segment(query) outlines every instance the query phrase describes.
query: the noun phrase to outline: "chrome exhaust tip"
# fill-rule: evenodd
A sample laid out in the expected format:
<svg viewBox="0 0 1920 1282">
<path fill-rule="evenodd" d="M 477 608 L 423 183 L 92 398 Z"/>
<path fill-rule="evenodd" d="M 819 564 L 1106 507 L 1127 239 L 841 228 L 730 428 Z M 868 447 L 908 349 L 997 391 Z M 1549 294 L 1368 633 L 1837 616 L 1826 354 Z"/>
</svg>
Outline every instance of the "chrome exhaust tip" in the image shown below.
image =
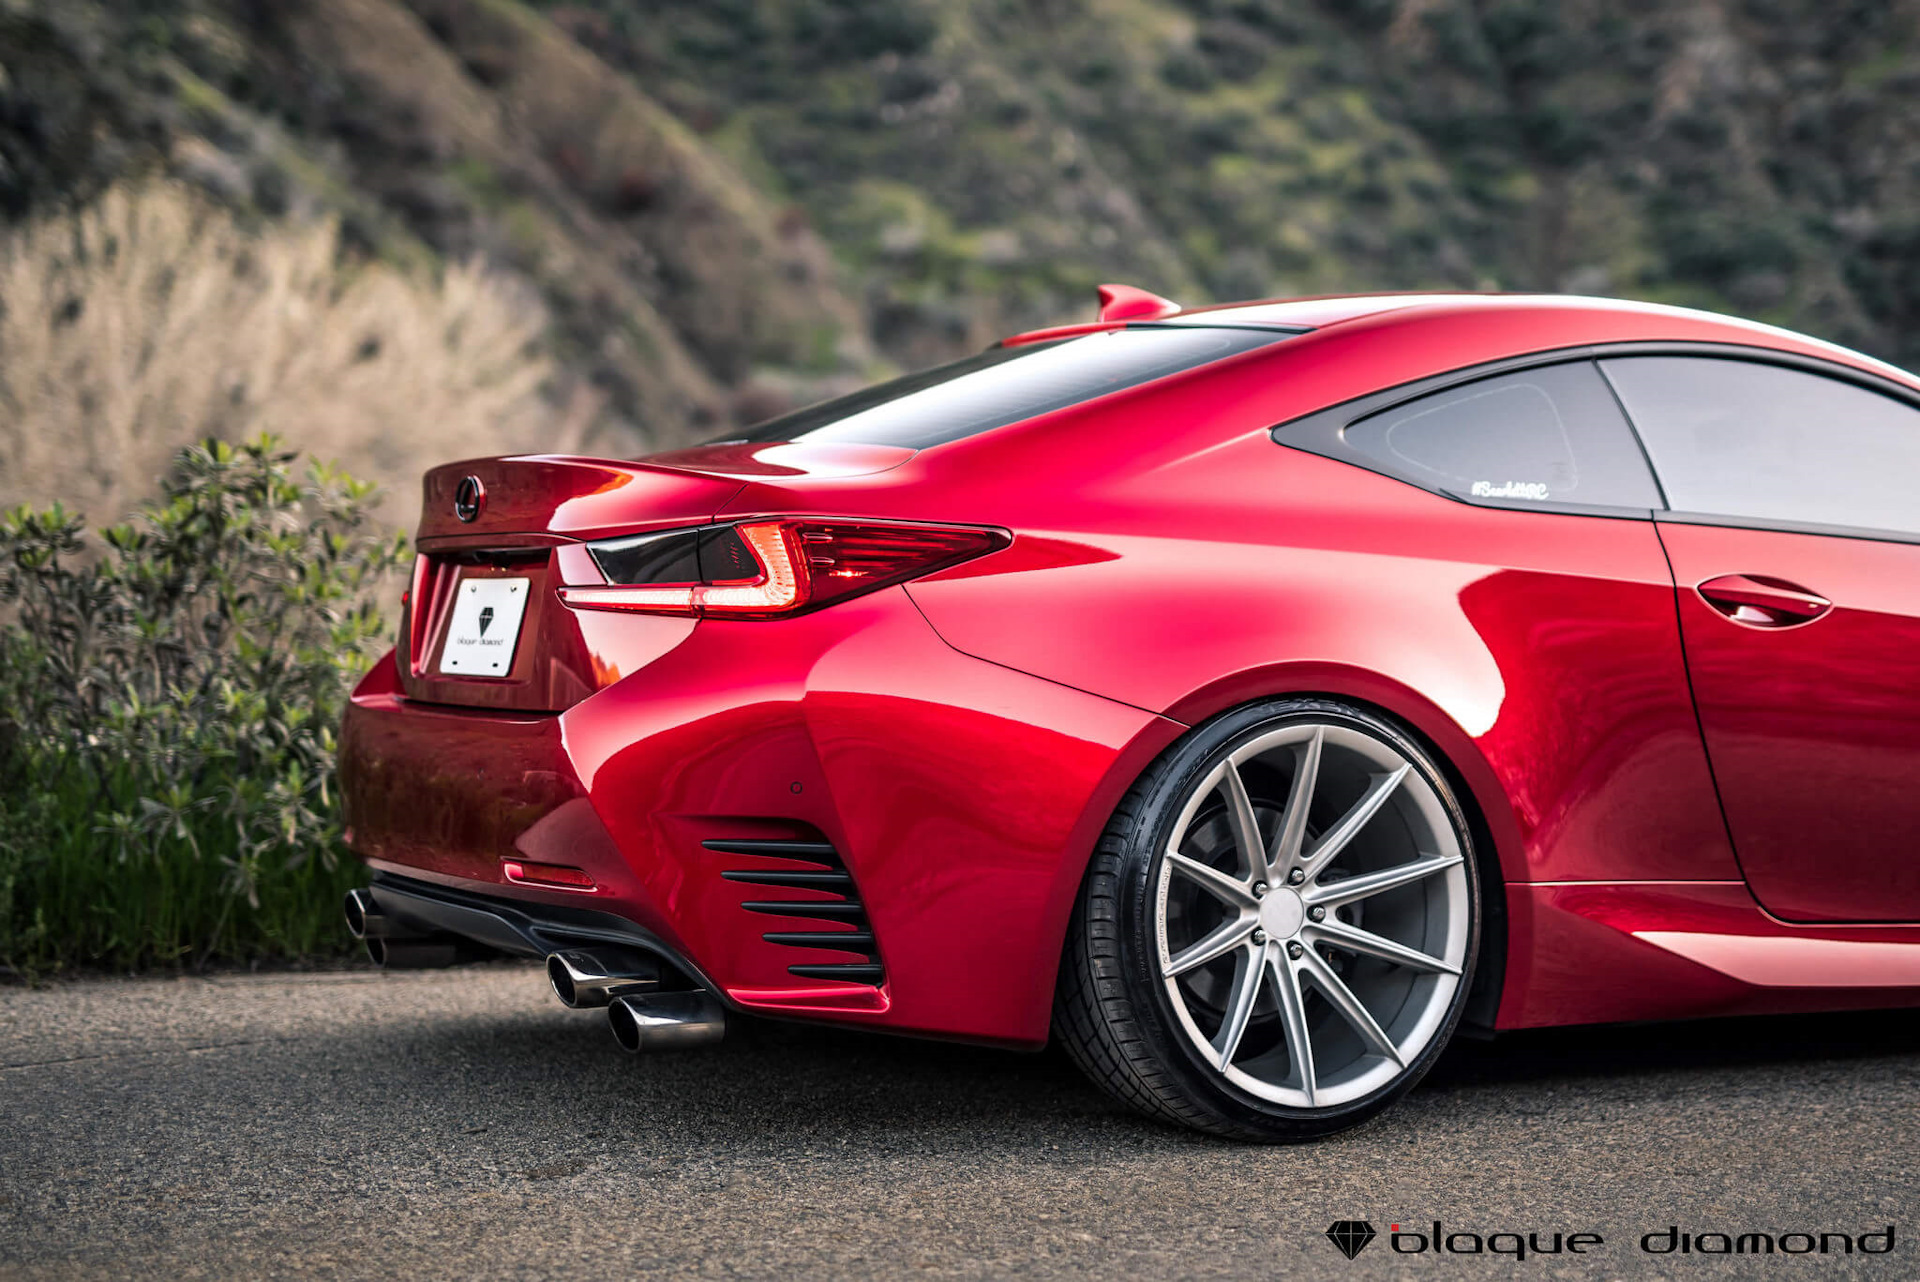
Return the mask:
<svg viewBox="0 0 1920 1282">
<path fill-rule="evenodd" d="M 604 1007 L 623 995 L 644 993 L 660 987 L 660 972 L 658 963 L 642 954 L 618 947 L 596 947 L 556 951 L 546 958 L 546 968 L 555 996 L 567 1007 L 577 1009 Z"/>
<path fill-rule="evenodd" d="M 348 891 L 343 904 L 347 927 L 354 938 L 363 940 L 385 936 L 388 921 L 370 890 L 362 888 Z"/>
<path fill-rule="evenodd" d="M 422 923 L 390 914 L 367 887 L 348 891 L 343 905 L 347 928 L 363 944 L 370 959 L 383 969 L 415 969 L 440 968 L 497 957 L 500 952 L 485 943 L 429 928 Z"/>
<path fill-rule="evenodd" d="M 619 1045 L 630 1053 L 688 1049 L 717 1043 L 726 1035 L 725 1009 L 705 989 L 685 992 L 652 993 L 614 998 L 609 1007 L 609 1025 Z"/>
</svg>

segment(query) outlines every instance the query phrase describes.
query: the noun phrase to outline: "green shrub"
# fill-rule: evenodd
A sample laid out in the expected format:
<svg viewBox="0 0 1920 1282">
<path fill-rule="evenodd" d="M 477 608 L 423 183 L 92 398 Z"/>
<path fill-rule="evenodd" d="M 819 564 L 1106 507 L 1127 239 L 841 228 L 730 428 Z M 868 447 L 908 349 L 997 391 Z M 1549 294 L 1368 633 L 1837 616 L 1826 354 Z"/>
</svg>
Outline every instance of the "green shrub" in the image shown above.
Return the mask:
<svg viewBox="0 0 1920 1282">
<path fill-rule="evenodd" d="M 61 509 L 16 508 L 0 519 L 0 963 L 28 972 L 64 966 L 133 967 L 298 955 L 340 950 L 339 901 L 357 869 L 343 854 L 333 781 L 335 732 L 351 682 L 387 636 L 371 592 L 405 554 L 404 540 L 369 530 L 370 485 L 314 463 L 297 479 L 293 456 L 267 436 L 240 446 L 212 442 L 180 452 L 157 500 L 132 521 L 87 538 L 83 520 Z"/>
</svg>

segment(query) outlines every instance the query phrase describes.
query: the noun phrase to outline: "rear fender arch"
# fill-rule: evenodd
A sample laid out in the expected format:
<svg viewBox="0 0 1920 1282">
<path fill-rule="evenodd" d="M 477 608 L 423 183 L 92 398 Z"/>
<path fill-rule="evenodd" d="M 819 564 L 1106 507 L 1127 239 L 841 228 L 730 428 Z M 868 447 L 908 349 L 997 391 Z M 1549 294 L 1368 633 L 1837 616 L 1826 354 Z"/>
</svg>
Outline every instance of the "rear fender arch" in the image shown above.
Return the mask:
<svg viewBox="0 0 1920 1282">
<path fill-rule="evenodd" d="M 1361 704 L 1389 718 L 1414 734 L 1441 764 L 1486 829 L 1485 840 L 1475 844 L 1496 862 L 1487 871 L 1499 882 L 1528 880 L 1520 826 L 1498 777 L 1467 730 L 1444 709 L 1401 682 L 1364 669 L 1333 663 L 1281 663 L 1237 673 L 1194 690 L 1160 715 L 1191 728 L 1238 706 L 1269 699 L 1325 697 Z"/>
<path fill-rule="evenodd" d="M 1076 829 L 1072 858 L 1064 861 L 1045 927 L 1064 950 L 1068 923 L 1097 844 L 1121 799 L 1152 763 L 1195 727 L 1242 706 L 1276 699 L 1326 698 L 1354 704 L 1398 724 L 1427 750 L 1458 794 L 1468 820 L 1482 887 L 1482 952 L 1461 1026 L 1470 1034 L 1491 1035 L 1503 990 L 1511 928 L 1507 882 L 1526 880 L 1519 825 L 1494 772 L 1466 730 L 1440 707 L 1401 683 L 1362 669 L 1331 663 L 1279 663 L 1233 674 L 1193 691 L 1168 709 L 1119 756 Z"/>
</svg>

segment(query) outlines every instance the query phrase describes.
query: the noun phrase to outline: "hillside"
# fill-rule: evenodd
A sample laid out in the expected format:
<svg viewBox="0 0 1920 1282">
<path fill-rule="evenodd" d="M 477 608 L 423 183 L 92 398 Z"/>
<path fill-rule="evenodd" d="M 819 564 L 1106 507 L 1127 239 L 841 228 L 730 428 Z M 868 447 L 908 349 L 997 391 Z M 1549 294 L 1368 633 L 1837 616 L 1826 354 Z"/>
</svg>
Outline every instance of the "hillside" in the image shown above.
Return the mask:
<svg viewBox="0 0 1920 1282">
<path fill-rule="evenodd" d="M 498 0 L 0 0 L 0 321 L 0 500 L 31 494 L 113 505 L 142 487 L 162 442 L 269 422 L 400 488 L 423 459 L 511 448 L 639 449 L 685 441 L 893 368 L 946 359 L 1011 329 L 1086 314 L 1098 281 L 1124 279 L 1188 300 L 1405 287 L 1540 289 L 1622 294 L 1743 312 L 1920 364 L 1920 3 L 1778 0 L 592 0 L 524 5 Z M 100 220 L 114 199 L 194 226 L 210 303 L 187 325 L 165 254 L 140 277 L 58 246 L 119 243 Z M 208 371 L 191 394 L 148 390 L 162 349 Z M 262 285 L 256 262 L 307 262 L 305 292 Z M 72 443 L 89 463 L 68 473 L 28 445 L 37 435 Z M 127 314 L 81 337 L 95 292 Z M 122 389 L 104 417 L 89 379 Z"/>
</svg>

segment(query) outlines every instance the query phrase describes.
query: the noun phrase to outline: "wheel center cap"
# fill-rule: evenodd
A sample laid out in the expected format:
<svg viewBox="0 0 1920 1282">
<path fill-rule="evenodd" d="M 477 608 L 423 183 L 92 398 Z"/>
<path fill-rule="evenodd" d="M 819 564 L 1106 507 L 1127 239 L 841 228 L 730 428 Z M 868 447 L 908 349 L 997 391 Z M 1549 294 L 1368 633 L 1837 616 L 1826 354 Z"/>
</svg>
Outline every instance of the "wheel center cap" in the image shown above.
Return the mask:
<svg viewBox="0 0 1920 1282">
<path fill-rule="evenodd" d="M 1260 913 L 1262 927 L 1271 939 L 1286 939 L 1296 934 L 1305 920 L 1306 912 L 1304 903 L 1299 894 L 1290 888 L 1278 887 L 1271 890 L 1261 902 Z"/>
</svg>

